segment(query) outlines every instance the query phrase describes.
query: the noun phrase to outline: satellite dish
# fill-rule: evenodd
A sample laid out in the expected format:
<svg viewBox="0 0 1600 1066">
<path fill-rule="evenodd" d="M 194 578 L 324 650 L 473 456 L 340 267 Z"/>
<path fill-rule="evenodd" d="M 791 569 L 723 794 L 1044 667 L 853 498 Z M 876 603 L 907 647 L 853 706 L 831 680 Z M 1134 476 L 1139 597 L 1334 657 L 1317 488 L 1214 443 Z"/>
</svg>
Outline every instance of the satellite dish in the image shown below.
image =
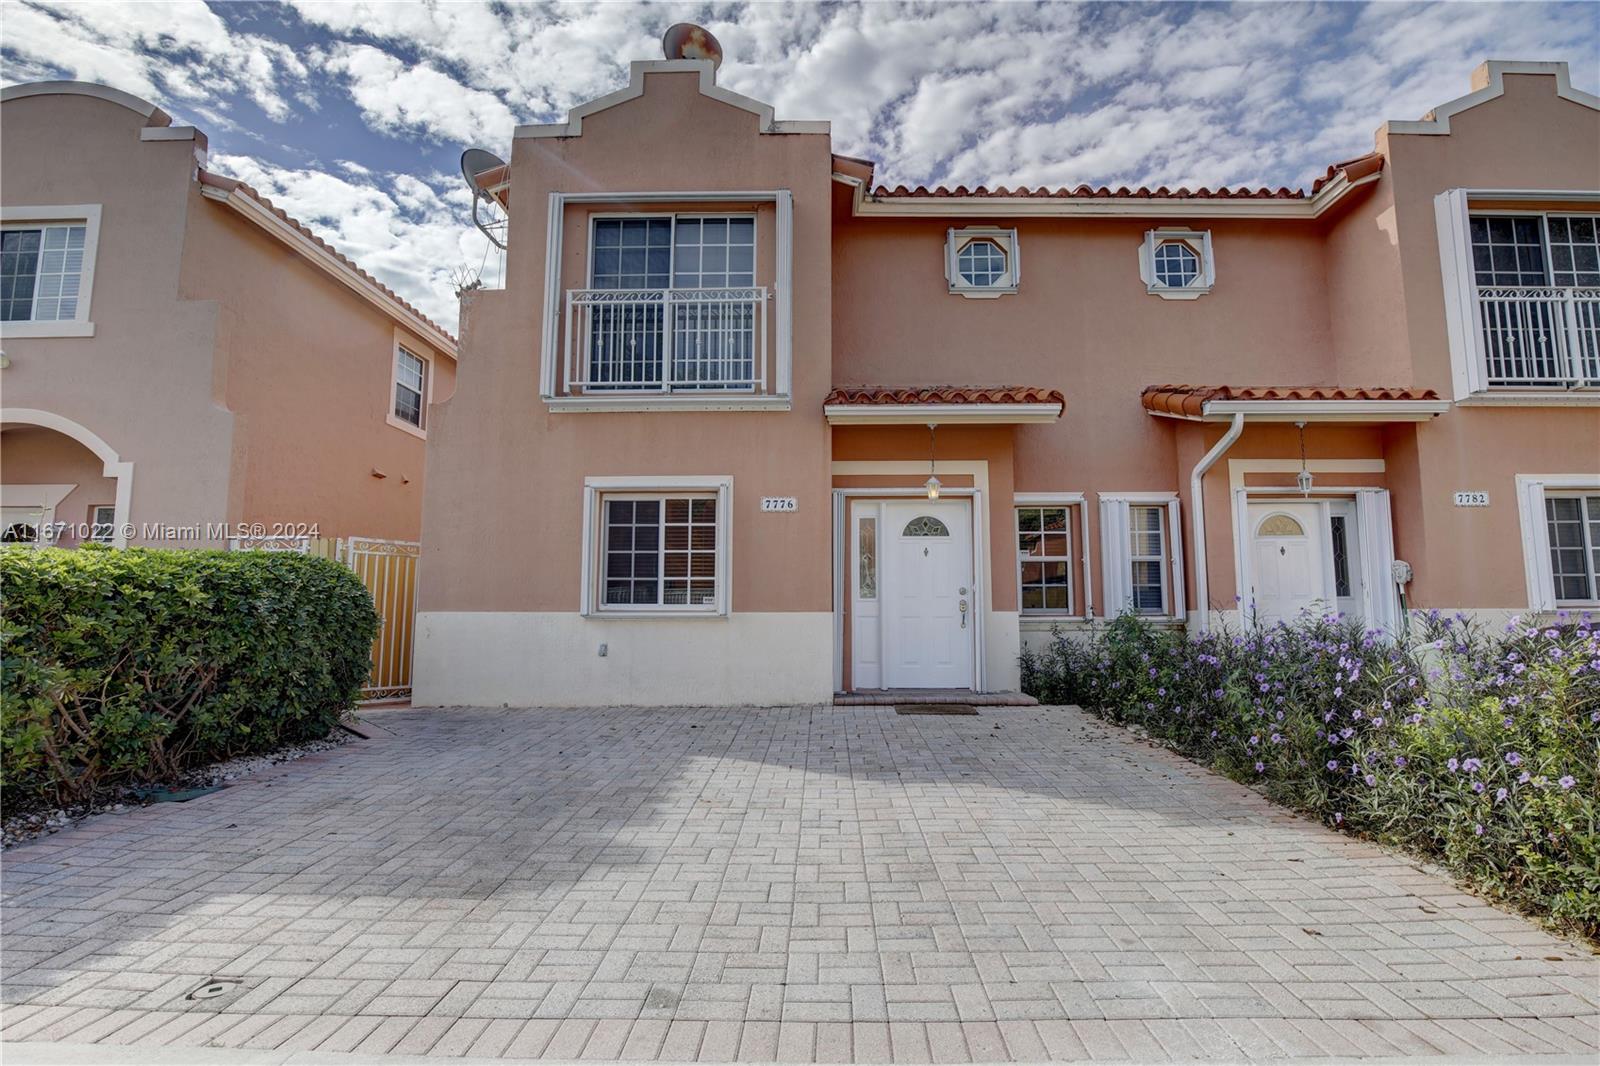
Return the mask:
<svg viewBox="0 0 1600 1066">
<path fill-rule="evenodd" d="M 464 179 L 473 196 L 472 217 L 475 225 L 497 248 L 507 249 L 509 188 L 509 169 L 505 162 L 494 154 L 484 149 L 470 148 L 462 153 L 461 166 Z"/>
<path fill-rule="evenodd" d="M 714 69 L 720 68 L 723 58 L 723 50 L 717 39 L 706 28 L 690 23 L 679 23 L 670 27 L 663 36 L 662 44 L 665 57 L 669 60 L 710 60 Z"/>
</svg>

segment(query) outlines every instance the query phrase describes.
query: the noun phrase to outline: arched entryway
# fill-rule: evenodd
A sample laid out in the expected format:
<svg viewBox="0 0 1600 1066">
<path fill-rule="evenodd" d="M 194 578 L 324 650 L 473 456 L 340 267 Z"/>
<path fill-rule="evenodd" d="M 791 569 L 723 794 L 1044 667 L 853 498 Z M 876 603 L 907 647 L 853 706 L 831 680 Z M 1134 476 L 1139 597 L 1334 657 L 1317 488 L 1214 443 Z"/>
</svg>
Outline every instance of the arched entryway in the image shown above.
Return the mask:
<svg viewBox="0 0 1600 1066">
<path fill-rule="evenodd" d="M 14 540 L 24 540 L 29 529 L 38 534 L 46 524 L 74 527 L 68 542 L 99 538 L 118 548 L 127 544 L 131 511 L 133 463 L 125 460 L 103 439 L 83 425 L 52 412 L 22 408 L 0 408 L 0 448 L 5 454 L 0 466 L 0 507 L 3 511 L 0 534 Z"/>
</svg>

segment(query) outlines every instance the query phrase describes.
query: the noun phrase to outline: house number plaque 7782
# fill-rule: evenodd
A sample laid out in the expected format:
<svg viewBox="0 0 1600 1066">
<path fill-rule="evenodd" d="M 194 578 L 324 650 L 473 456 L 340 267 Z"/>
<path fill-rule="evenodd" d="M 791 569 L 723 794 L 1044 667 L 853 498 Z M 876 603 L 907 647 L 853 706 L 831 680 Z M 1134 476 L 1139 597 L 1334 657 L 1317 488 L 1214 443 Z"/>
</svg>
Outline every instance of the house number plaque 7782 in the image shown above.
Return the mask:
<svg viewBox="0 0 1600 1066">
<path fill-rule="evenodd" d="M 1489 496 L 1487 492 L 1475 491 L 1456 491 L 1454 495 L 1454 504 L 1458 507 L 1485 507 L 1489 505 Z"/>
</svg>

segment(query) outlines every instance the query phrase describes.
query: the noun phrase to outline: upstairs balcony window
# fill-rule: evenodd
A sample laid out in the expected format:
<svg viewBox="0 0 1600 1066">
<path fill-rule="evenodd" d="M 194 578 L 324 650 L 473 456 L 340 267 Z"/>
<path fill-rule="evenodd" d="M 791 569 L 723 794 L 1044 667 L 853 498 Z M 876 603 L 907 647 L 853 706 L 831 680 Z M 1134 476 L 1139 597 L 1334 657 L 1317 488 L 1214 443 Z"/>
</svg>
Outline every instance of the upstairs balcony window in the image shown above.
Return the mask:
<svg viewBox="0 0 1600 1066">
<path fill-rule="evenodd" d="M 1531 213 L 1473 214 L 1469 220 L 1471 266 L 1481 335 L 1484 383 L 1491 389 L 1600 389 L 1600 215 Z"/>
<path fill-rule="evenodd" d="M 589 289 L 568 291 L 568 385 L 585 392 L 749 392 L 765 390 L 766 288 L 755 286 L 756 220 L 752 216 L 650 216 L 598 217 L 592 223 Z"/>
</svg>

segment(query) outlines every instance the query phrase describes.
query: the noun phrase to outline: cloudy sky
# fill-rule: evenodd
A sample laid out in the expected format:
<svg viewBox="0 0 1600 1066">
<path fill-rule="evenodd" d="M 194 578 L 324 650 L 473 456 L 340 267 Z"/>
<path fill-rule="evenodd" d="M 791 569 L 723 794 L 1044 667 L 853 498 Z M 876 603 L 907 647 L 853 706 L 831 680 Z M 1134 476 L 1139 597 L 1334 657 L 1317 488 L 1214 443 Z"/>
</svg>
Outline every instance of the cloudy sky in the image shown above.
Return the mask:
<svg viewBox="0 0 1600 1066">
<path fill-rule="evenodd" d="M 455 324 L 451 271 L 481 269 L 492 284 L 498 267 L 469 223 L 456 165 L 462 148 L 478 144 L 505 155 L 515 123 L 559 120 L 569 107 L 623 85 L 627 59 L 659 58 L 661 32 L 674 21 L 697 21 L 713 29 L 727 52 L 720 83 L 775 105 L 780 118 L 832 120 L 835 151 L 878 160 L 878 179 L 891 184 L 1306 185 L 1330 162 L 1370 150 L 1374 128 L 1385 118 L 1412 118 L 1467 91 L 1470 70 L 1485 58 L 1566 59 L 1580 88 L 1600 91 L 1600 4 L 1257 4 L 1238 6 L 1171 4 L 526 4 L 498 2 L 74 3 L 0 0 L 0 78 L 9 83 L 60 77 L 102 82 L 148 99 L 210 135 L 212 169 L 249 181 L 447 326 Z"/>
</svg>

